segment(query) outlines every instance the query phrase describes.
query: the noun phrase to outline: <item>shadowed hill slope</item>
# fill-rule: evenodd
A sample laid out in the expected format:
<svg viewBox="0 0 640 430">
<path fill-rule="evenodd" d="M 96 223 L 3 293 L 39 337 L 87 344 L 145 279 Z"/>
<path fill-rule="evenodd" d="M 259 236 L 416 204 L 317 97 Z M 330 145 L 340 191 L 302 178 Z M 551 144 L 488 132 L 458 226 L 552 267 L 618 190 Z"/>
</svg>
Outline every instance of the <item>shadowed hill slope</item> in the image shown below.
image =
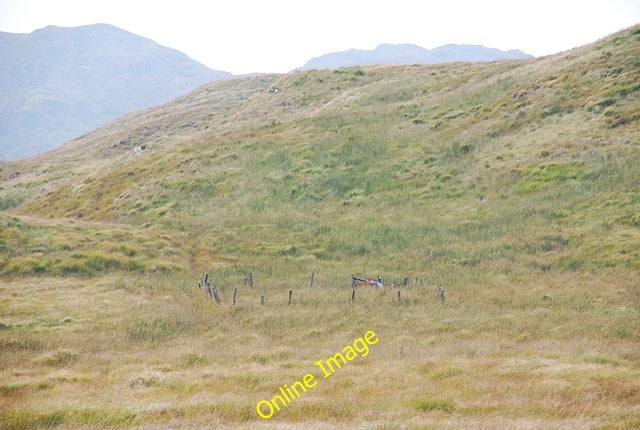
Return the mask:
<svg viewBox="0 0 640 430">
<path fill-rule="evenodd" d="M 0 160 L 30 156 L 54 148 L 127 112 L 164 103 L 207 82 L 232 77 L 229 73 L 211 70 L 176 50 L 161 46 L 150 40 L 106 24 L 67 28 L 49 26 L 27 34 L 0 33 L 0 73 L 3 77 L 0 81 Z"/>
</svg>

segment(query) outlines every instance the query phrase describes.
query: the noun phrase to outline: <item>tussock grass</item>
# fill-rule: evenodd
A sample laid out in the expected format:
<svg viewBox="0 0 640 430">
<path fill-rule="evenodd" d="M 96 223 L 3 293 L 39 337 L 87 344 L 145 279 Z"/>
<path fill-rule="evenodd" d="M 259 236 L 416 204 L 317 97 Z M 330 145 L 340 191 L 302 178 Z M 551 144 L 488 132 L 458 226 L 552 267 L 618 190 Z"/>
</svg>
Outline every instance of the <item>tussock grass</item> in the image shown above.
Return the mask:
<svg viewBox="0 0 640 430">
<path fill-rule="evenodd" d="M 446 304 L 438 302 L 434 287 L 406 287 L 399 306 L 393 291 L 361 288 L 356 291 L 356 303 L 349 304 L 350 288 L 318 284 L 312 289 L 298 285 L 260 288 L 267 298 L 265 307 L 257 303 L 258 288 L 239 286 L 239 304 L 233 307 L 224 293 L 222 306 L 214 303 L 200 290 L 178 277 L 140 278 L 123 291 L 117 277 L 101 281 L 102 287 L 85 289 L 86 315 L 74 313 L 75 320 L 92 327 L 90 337 L 73 322 L 55 326 L 40 325 L 35 335 L 41 343 L 36 356 L 48 358 L 31 360 L 26 368 L 19 365 L 32 351 L 2 349 L 2 396 L 13 404 L 4 414 L 9 422 L 40 423 L 52 419 L 52 411 L 37 409 L 26 393 L 38 393 L 44 405 L 56 398 L 58 425 L 75 425 L 85 422 L 117 427 L 185 420 L 201 424 L 210 419 L 227 426 L 268 424 L 251 413 L 258 400 L 272 396 L 278 387 L 315 370 L 314 362 L 332 354 L 367 330 L 375 330 L 381 341 L 371 347 L 369 355 L 351 363 L 283 410 L 273 423 L 318 421 L 339 424 L 365 422 L 373 415 L 384 421 L 423 414 L 419 421 L 452 416 L 480 425 L 493 416 L 534 418 L 545 426 L 582 417 L 585 403 L 600 422 L 626 422 L 622 412 L 633 406 L 638 390 L 637 337 L 632 329 L 638 324 L 637 313 L 627 309 L 627 296 L 614 288 L 605 290 L 588 275 L 583 284 L 571 285 L 572 275 L 564 275 L 565 281 L 550 273 L 535 281 L 510 289 L 449 287 Z M 14 298 L 10 307 L 12 328 L 2 332 L 3 343 L 25 337 L 13 327 L 22 327 L 19 308 L 28 304 L 30 296 L 19 280 L 2 286 Z M 102 313 L 98 310 L 109 297 L 118 297 L 118 313 Z M 39 314 L 47 320 L 56 320 L 60 310 L 41 304 Z M 111 416 L 106 412 L 126 398 L 128 407 L 122 413 Z M 52 358 L 70 356 L 61 352 L 74 351 L 73 359 L 51 362 Z M 287 305 L 287 288 L 294 288 L 293 304 Z M 75 289 L 93 281 L 79 279 Z M 95 415 L 82 415 L 78 410 L 95 411 Z M 75 307 L 59 299 L 58 305 Z M 139 331 L 130 332 L 139 323 Z"/>
<path fill-rule="evenodd" d="M 440 410 L 438 411 L 450 412 L 454 410 L 455 406 L 453 402 L 446 400 L 425 400 L 417 403 L 416 408 L 420 411 L 424 412 L 435 411 Z"/>
</svg>

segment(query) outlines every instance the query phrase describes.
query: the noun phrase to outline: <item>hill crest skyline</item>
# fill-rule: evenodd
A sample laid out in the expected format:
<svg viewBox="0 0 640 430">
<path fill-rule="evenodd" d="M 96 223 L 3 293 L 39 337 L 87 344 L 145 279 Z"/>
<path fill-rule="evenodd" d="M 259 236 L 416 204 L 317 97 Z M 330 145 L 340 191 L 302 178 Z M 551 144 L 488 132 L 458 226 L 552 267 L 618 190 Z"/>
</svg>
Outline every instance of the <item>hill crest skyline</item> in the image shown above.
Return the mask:
<svg viewBox="0 0 640 430">
<path fill-rule="evenodd" d="M 303 66 L 297 70 L 307 70 L 321 68 L 329 69 L 362 65 L 383 64 L 395 64 L 399 65 L 418 64 L 437 64 L 453 62 L 468 62 L 491 61 L 522 59 L 529 59 L 534 57 L 518 49 L 513 49 L 505 51 L 476 44 L 446 44 L 430 49 L 411 43 L 401 43 L 397 44 L 381 43 L 374 50 L 358 49 L 351 49 L 327 53 L 311 59 Z"/>
</svg>

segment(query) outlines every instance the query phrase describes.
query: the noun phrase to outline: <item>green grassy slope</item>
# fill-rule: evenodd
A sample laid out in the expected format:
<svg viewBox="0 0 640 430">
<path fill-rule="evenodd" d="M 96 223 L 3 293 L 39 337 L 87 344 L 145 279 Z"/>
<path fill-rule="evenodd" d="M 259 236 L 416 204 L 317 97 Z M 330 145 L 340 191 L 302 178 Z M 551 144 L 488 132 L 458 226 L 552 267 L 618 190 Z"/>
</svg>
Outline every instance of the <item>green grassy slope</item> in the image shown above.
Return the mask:
<svg viewBox="0 0 640 430">
<path fill-rule="evenodd" d="M 435 258 L 437 262 L 467 261 L 475 265 L 530 255 L 512 243 L 551 241 L 558 254 L 540 265 L 597 267 L 620 264 L 637 268 L 638 254 L 632 250 L 638 223 L 638 88 L 637 35 L 633 29 L 595 45 L 537 61 L 429 67 L 382 67 L 305 73 L 281 77 L 272 76 L 214 84 L 160 109 L 131 115 L 50 156 L 52 168 L 28 171 L 12 181 L 5 178 L 13 171 L 4 168 L 4 205 L 25 200 L 14 212 L 47 217 L 80 218 L 199 233 L 195 242 L 213 243 L 216 250 L 232 258 L 249 259 L 289 253 L 289 258 L 334 261 L 362 270 L 392 254 L 404 267 L 386 262 L 388 269 L 415 271 Z M 128 158 L 132 146 L 145 145 L 149 148 L 135 158 Z M 629 239 L 607 244 L 601 230 L 609 236 L 630 235 Z M 276 94 L 266 91 L 272 86 L 280 89 Z M 420 253 L 438 254 L 427 259 Z"/>
<path fill-rule="evenodd" d="M 640 422 L 639 346 L 640 193 L 640 27 L 633 27 L 588 46 L 541 59 L 499 63 L 368 67 L 252 77 L 207 85 L 164 106 L 130 114 L 55 151 L 33 159 L 0 164 L 0 273 L 12 298 L 4 300 L 2 372 L 9 422 L 35 425 L 49 418 L 24 394 L 36 389 L 16 370 L 21 360 L 33 360 L 27 374 L 36 385 L 52 378 L 46 362 L 69 352 L 74 358 L 58 366 L 87 377 L 76 388 L 85 393 L 98 373 L 90 361 L 106 351 L 137 357 L 147 370 L 107 358 L 101 366 L 117 375 L 98 374 L 106 393 L 89 406 L 87 421 L 107 426 L 136 425 L 153 422 L 203 423 L 210 419 L 228 427 L 264 425 L 252 412 L 256 402 L 368 329 L 379 330 L 382 353 L 363 359 L 363 366 L 278 417 L 280 424 L 384 427 L 414 417 L 416 426 L 459 427 L 633 427 Z M 51 282 L 84 291 L 95 281 L 105 285 L 86 299 L 89 310 L 116 294 L 122 307 L 113 318 L 84 316 L 82 327 L 50 323 L 66 316 L 43 305 L 30 307 L 23 283 Z M 390 292 L 358 292 L 360 306 L 347 307 L 351 274 L 382 275 L 388 282 L 412 276 L 399 308 Z M 84 420 L 71 392 L 55 383 L 65 396 L 55 420 L 73 427 Z M 220 309 L 192 285 L 207 270 L 226 301 Z M 128 396 L 136 397 L 138 376 L 147 396 L 122 409 L 116 401 L 123 383 Z M 240 287 L 241 308 L 227 307 L 233 287 Z M 447 290 L 446 306 L 435 301 L 434 282 Z M 318 289 L 302 291 L 311 271 L 316 271 Z M 245 288 L 242 280 L 250 270 L 256 275 L 256 289 Z M 296 308 L 286 306 L 286 291 L 296 289 Z M 256 307 L 258 294 L 265 293 L 269 307 Z M 433 280 L 430 290 L 416 286 L 416 280 Z M 90 327 L 96 333 L 82 343 L 79 337 Z M 55 396 L 45 389 L 41 395 L 46 406 Z M 40 338 L 55 328 L 59 341 Z M 396 393 L 387 405 L 379 402 L 380 395 Z M 140 144 L 146 149 L 132 158 L 131 150 Z M 114 347 L 101 343 L 112 332 Z M 25 383 L 24 393 L 6 388 Z M 49 318 L 38 323 L 36 308 Z"/>
</svg>

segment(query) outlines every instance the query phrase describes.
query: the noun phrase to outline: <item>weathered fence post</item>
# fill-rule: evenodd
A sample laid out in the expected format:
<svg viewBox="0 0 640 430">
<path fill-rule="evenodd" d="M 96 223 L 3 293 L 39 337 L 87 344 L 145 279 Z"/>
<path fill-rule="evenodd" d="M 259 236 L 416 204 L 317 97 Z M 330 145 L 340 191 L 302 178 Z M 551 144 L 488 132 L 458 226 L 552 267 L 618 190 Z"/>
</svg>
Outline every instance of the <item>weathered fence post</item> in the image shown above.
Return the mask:
<svg viewBox="0 0 640 430">
<path fill-rule="evenodd" d="M 401 301 L 401 292 L 399 289 L 397 292 L 397 295 L 398 305 Z"/>
<path fill-rule="evenodd" d="M 404 281 L 403 281 L 405 288 L 408 285 L 409 281 L 409 277 L 408 275 L 404 277 Z"/>
<path fill-rule="evenodd" d="M 439 288 L 439 298 L 442 303 L 446 302 L 445 301 L 445 290 L 440 287 Z"/>
<path fill-rule="evenodd" d="M 290 288 L 289 293 L 288 305 L 290 305 L 292 300 L 292 291 Z"/>
<path fill-rule="evenodd" d="M 236 305 L 237 289 L 237 287 L 234 287 L 233 294 L 233 305 Z"/>
<path fill-rule="evenodd" d="M 312 288 L 314 283 L 314 278 L 315 272 L 312 272 L 310 280 L 310 288 Z"/>
<path fill-rule="evenodd" d="M 253 287 L 253 281 L 252 272 L 249 272 L 248 278 L 248 282 L 250 287 Z"/>
<path fill-rule="evenodd" d="M 355 288 L 352 288 L 351 303 L 354 303 L 355 301 Z"/>
<path fill-rule="evenodd" d="M 360 282 L 365 282 L 365 279 L 358 277 L 360 276 L 355 275 L 351 275 L 352 277 L 352 281 L 351 285 L 353 289 L 354 288 L 359 285 L 357 284 Z"/>
<path fill-rule="evenodd" d="M 213 298 L 213 291 L 212 291 L 210 283 L 208 281 L 208 273 L 205 273 L 205 274 L 202 287 L 209 295 L 209 296 Z"/>
<path fill-rule="evenodd" d="M 260 304 L 263 305 L 264 305 L 264 295 L 260 295 Z"/>
<path fill-rule="evenodd" d="M 217 287 L 216 289 L 213 290 L 213 295 L 215 300 L 217 304 L 220 304 L 221 302 L 218 291 Z"/>
</svg>

